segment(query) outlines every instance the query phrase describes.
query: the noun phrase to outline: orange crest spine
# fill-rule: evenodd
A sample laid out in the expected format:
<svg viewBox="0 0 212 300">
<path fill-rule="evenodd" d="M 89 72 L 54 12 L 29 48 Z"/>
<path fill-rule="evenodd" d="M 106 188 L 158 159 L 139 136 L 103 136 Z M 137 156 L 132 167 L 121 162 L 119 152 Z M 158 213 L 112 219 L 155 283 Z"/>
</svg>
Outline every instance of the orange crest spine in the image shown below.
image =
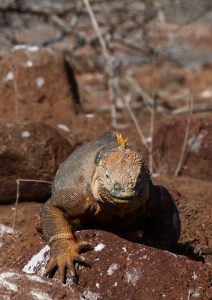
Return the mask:
<svg viewBox="0 0 212 300">
<path fill-rule="evenodd" d="M 118 146 L 123 149 L 125 149 L 127 145 L 127 140 L 129 139 L 125 138 L 126 139 L 123 138 L 121 133 L 120 133 L 116 135 Z"/>
</svg>

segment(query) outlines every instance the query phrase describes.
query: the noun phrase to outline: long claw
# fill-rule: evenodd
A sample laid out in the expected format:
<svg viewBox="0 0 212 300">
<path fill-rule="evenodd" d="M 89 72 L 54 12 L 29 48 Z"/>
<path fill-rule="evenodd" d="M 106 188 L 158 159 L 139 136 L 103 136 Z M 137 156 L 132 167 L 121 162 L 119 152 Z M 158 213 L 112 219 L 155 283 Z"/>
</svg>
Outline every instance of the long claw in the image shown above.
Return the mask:
<svg viewBox="0 0 212 300">
<path fill-rule="evenodd" d="M 63 284 L 64 282 L 65 284 L 65 271 L 66 269 L 64 265 L 58 264 L 58 269 L 59 277 Z"/>
<path fill-rule="evenodd" d="M 70 270 L 70 275 L 72 279 L 75 283 L 78 283 L 78 276 L 76 271 L 74 267 L 70 267 L 72 268 L 68 270 Z"/>
<path fill-rule="evenodd" d="M 46 276 L 50 275 L 52 272 L 56 267 L 56 262 L 52 259 L 53 260 L 49 259 L 51 260 L 49 261 L 45 271 L 43 275 Z"/>
<path fill-rule="evenodd" d="M 78 284 L 79 278 L 77 273 L 75 271 L 72 275 L 71 273 L 71 276 L 73 280 L 76 284 Z"/>
<path fill-rule="evenodd" d="M 76 246 L 76 249 L 78 253 L 82 252 L 83 251 L 88 251 L 93 250 L 93 246 L 89 243 L 82 241 L 83 242 L 79 242 Z"/>
<path fill-rule="evenodd" d="M 76 255 L 73 259 L 73 261 L 89 267 L 91 267 L 91 266 L 90 262 L 83 257 L 84 256 L 79 255 L 77 257 Z"/>
<path fill-rule="evenodd" d="M 78 276 L 75 268 L 73 259 L 69 259 L 68 263 L 67 261 L 67 266 L 69 270 L 71 278 L 72 278 L 75 283 L 78 283 Z"/>
<path fill-rule="evenodd" d="M 89 260 L 85 260 L 84 263 L 84 265 L 90 268 L 91 268 L 91 262 Z"/>
</svg>

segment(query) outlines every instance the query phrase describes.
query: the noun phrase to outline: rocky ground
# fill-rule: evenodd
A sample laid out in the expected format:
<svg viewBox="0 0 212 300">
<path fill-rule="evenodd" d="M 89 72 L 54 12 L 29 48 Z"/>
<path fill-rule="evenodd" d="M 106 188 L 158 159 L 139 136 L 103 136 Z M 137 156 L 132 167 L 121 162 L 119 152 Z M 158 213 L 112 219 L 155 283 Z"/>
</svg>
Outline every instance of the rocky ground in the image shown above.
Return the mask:
<svg viewBox="0 0 212 300">
<path fill-rule="evenodd" d="M 132 24 L 124 15 L 133 13 L 132 6 L 129 10 L 110 5 L 123 27 L 112 28 L 107 32 L 110 10 L 102 11 L 93 3 L 105 36 L 109 40 L 110 50 L 117 62 L 116 74 L 122 93 L 131 97 L 128 105 L 132 109 L 133 119 L 118 95 L 116 116 L 117 128 L 112 127 L 110 97 L 103 67 L 105 62 L 88 17 L 79 5 L 76 15 L 80 17 L 79 26 L 72 32 L 66 33 L 63 38 L 49 43 L 49 38 L 58 37 L 63 29 L 62 20 L 68 24 L 73 7 L 66 8 L 68 13 L 63 13 L 58 5 L 53 8 L 54 15 L 49 7 L 42 7 L 37 11 L 37 6 L 24 1 L 20 7 L 15 1 L 1 1 L 0 11 L 3 33 L 0 38 L 0 213 L 0 298 L 5 300 L 14 299 L 90 299 L 183 299 L 212 299 L 212 257 L 210 253 L 194 259 L 187 250 L 212 247 L 212 150 L 212 108 L 211 23 L 209 17 L 194 19 L 193 23 L 186 23 L 188 16 L 184 16 L 184 28 L 175 15 L 170 21 L 170 12 L 164 11 L 166 22 L 151 23 L 148 29 L 148 39 L 152 42 L 143 49 L 138 42 L 138 30 L 130 29 Z M 66 285 L 61 284 L 57 278 L 51 279 L 42 276 L 49 254 L 49 249 L 34 229 L 41 204 L 49 197 L 52 179 L 59 164 L 77 147 L 109 130 L 121 131 L 128 138 L 129 144 L 142 154 L 151 166 L 153 182 L 167 187 L 175 198 L 182 224 L 179 249 L 171 253 L 126 240 L 110 232 L 89 229 L 77 232 L 77 238 L 89 241 L 95 249 L 83 255 L 91 261 L 91 268 L 78 267 L 79 283 L 74 284 L 68 276 Z M 142 131 L 147 147 L 141 142 L 137 124 Z M 152 46 L 156 49 L 154 60 L 148 56 Z M 192 113 L 188 110 L 189 99 L 192 99 Z M 176 177 L 176 171 L 182 157 L 181 165 Z M 72 49 L 71 54 L 66 52 L 68 47 Z M 39 19 L 40 27 L 35 27 Z M 150 144 L 154 148 L 150 154 Z M 138 89 L 136 83 L 141 87 L 142 91 Z M 149 106 L 154 109 L 154 116 Z M 134 81 L 128 80 L 131 75 Z M 135 20 L 140 22 L 136 14 Z M 112 38 L 105 34 L 112 34 Z"/>
<path fill-rule="evenodd" d="M 211 256 L 205 257 L 205 262 L 192 260 L 185 256 L 179 255 L 156 249 L 122 239 L 112 233 L 94 230 L 83 230 L 77 233 L 77 238 L 87 240 L 93 245 L 94 250 L 85 254 L 92 264 L 91 268 L 79 267 L 79 284 L 74 284 L 68 277 L 66 285 L 61 285 L 58 279 L 47 279 L 42 276 L 48 257 L 48 248 L 41 239 L 35 229 L 36 216 L 42 204 L 31 202 L 29 203 L 20 203 L 17 210 L 16 223 L 16 231 L 13 235 L 11 227 L 14 215 L 14 205 L 1 205 L 1 220 L 5 226 L 1 225 L 2 245 L 0 285 L 2 295 L 16 299 L 36 299 L 33 293 L 46 299 L 107 299 L 108 295 L 112 299 L 120 299 L 119 297 L 127 299 L 208 299 L 212 296 L 211 291 Z M 153 182 L 165 185 L 174 194 L 182 222 L 182 232 L 180 242 L 189 243 L 195 247 L 204 247 L 211 244 L 211 197 L 212 191 L 210 182 L 184 177 L 178 178 L 165 176 L 155 178 Z"/>
</svg>

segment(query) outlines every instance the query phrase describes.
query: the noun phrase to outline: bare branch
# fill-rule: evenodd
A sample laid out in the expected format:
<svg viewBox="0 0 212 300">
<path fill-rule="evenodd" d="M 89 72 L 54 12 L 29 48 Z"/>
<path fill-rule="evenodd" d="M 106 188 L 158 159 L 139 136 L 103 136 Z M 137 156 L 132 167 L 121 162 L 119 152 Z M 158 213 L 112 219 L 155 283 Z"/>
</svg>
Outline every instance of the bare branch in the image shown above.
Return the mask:
<svg viewBox="0 0 212 300">
<path fill-rule="evenodd" d="M 149 168 L 152 175 L 153 173 L 153 157 L 154 141 L 154 133 L 155 117 L 155 100 L 153 97 L 153 107 L 150 112 L 150 137 L 151 141 L 150 139 L 149 154 Z"/>
<path fill-rule="evenodd" d="M 184 161 L 186 151 L 187 147 L 187 143 L 189 135 L 191 119 L 192 118 L 193 106 L 193 96 L 190 95 L 188 99 L 188 110 L 187 121 L 187 125 L 185 130 L 185 134 L 182 148 L 181 153 L 180 159 L 178 163 L 177 167 L 175 171 L 175 176 L 178 176 L 182 168 Z"/>
<path fill-rule="evenodd" d="M 104 40 L 95 16 L 91 7 L 90 4 L 89 0 L 83 0 L 85 6 L 87 10 L 89 15 L 94 29 L 98 37 L 100 44 L 102 48 L 102 51 L 104 56 L 108 63 L 109 60 L 110 62 L 110 55 L 107 49 L 107 48 L 106 44 Z"/>
<path fill-rule="evenodd" d="M 89 0 L 83 0 L 83 1 L 88 12 L 94 29 L 98 37 L 100 44 L 102 48 L 102 52 L 104 56 L 106 61 L 105 70 L 108 77 L 108 85 L 109 93 L 111 108 L 111 113 L 112 123 L 113 127 L 117 128 L 116 107 L 116 93 L 114 81 L 115 80 L 114 71 L 114 64 L 112 57 L 109 52 L 107 48 L 106 44 L 104 40 L 95 16 L 89 2 Z"/>
<path fill-rule="evenodd" d="M 18 121 L 20 116 L 19 107 L 19 101 L 21 98 L 21 97 L 19 93 L 16 77 L 15 66 L 14 68 L 14 63 L 13 60 L 10 64 L 10 68 L 13 74 L 14 74 L 14 78 L 12 82 L 14 90 L 14 96 L 15 112 L 15 119 L 16 123 Z"/>
<path fill-rule="evenodd" d="M 143 89 L 136 81 L 130 74 L 129 76 L 129 71 L 126 77 L 126 79 L 131 85 L 133 90 L 134 90 L 142 97 L 145 104 L 150 111 L 151 113 L 152 111 L 152 106 L 154 102 L 154 100 L 150 95 L 146 93 Z"/>
<path fill-rule="evenodd" d="M 180 108 L 173 110 L 163 110 L 168 114 L 173 115 L 177 115 L 188 114 L 190 109 L 182 107 L 184 108 Z M 196 106 L 198 107 L 192 108 L 192 114 L 197 113 L 212 112 L 212 107 L 204 106 L 205 107 L 199 106 L 200 107 Z"/>
<path fill-rule="evenodd" d="M 116 88 L 123 103 L 127 111 L 135 126 L 142 143 L 148 151 L 149 153 L 149 146 L 146 140 L 142 130 L 136 117 L 136 116 L 133 111 L 130 104 L 129 104 L 131 101 L 131 94 L 129 94 L 125 96 L 122 92 L 120 88 L 119 82 L 117 79 L 117 84 Z"/>
<path fill-rule="evenodd" d="M 110 112 L 111 111 L 111 107 L 107 106 L 101 106 L 103 107 L 98 107 L 95 109 L 86 110 L 85 113 L 88 114 L 95 113 L 99 113 Z M 145 104 L 143 103 L 138 102 L 136 103 L 131 103 L 130 105 L 132 110 L 139 110 L 145 107 Z M 121 111 L 127 108 L 123 105 L 124 106 L 121 106 L 120 105 L 116 107 L 117 112 L 118 111 Z"/>
<path fill-rule="evenodd" d="M 124 95 L 122 98 L 124 102 L 126 108 L 135 126 L 140 138 L 142 143 L 148 151 L 149 153 L 149 147 L 142 130 L 136 117 L 130 105 L 129 104 L 129 98 L 132 96 L 128 94 L 128 95 L 124 97 Z"/>
</svg>

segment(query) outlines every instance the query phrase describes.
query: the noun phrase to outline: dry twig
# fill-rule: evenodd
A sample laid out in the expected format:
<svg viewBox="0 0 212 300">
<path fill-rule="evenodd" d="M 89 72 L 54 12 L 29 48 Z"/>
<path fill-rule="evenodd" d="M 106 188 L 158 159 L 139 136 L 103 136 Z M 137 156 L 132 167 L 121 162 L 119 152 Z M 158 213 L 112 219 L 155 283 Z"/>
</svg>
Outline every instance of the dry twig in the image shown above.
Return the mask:
<svg viewBox="0 0 212 300">
<path fill-rule="evenodd" d="M 148 153 L 150 149 L 142 130 L 136 117 L 130 105 L 129 106 L 129 101 L 131 97 L 131 96 L 129 93 L 128 95 L 122 98 L 124 102 L 124 104 L 134 124 L 138 133 L 142 143 L 148 151 Z"/>
<path fill-rule="evenodd" d="M 191 119 L 192 118 L 193 106 L 193 96 L 190 95 L 188 99 L 188 110 L 187 121 L 187 125 L 185 130 L 185 134 L 183 144 L 179 161 L 177 167 L 175 171 L 175 176 L 178 176 L 183 166 L 185 155 L 187 147 L 187 143 L 189 135 Z"/>
<path fill-rule="evenodd" d="M 115 81 L 114 67 L 114 63 L 113 59 L 108 50 L 106 44 L 104 40 L 98 24 L 96 18 L 90 5 L 90 4 L 89 0 L 83 0 L 84 3 L 89 15 L 94 29 L 96 33 L 100 43 L 102 50 L 103 56 L 105 57 L 106 63 L 105 70 L 108 77 L 108 83 L 109 93 L 111 108 L 111 113 L 112 123 L 113 127 L 117 128 L 116 107 L 116 94 L 115 85 L 114 81 Z"/>
<path fill-rule="evenodd" d="M 152 112 L 152 108 L 154 101 L 150 95 L 146 93 L 143 89 L 129 73 L 129 71 L 126 77 L 126 79 L 131 85 L 133 90 L 135 90 L 142 98 L 146 106 L 149 110 L 151 112 Z"/>
<path fill-rule="evenodd" d="M 17 213 L 17 209 L 20 195 L 20 182 L 35 182 L 47 184 L 52 184 L 52 182 L 43 180 L 27 179 L 17 179 L 16 182 L 17 183 L 16 198 L 14 210 L 13 221 L 12 227 L 14 231 L 15 229 Z"/>
<path fill-rule="evenodd" d="M 13 79 L 12 83 L 13 83 L 14 92 L 14 96 L 15 112 L 15 120 L 16 122 L 19 121 L 20 117 L 19 106 L 19 101 L 21 98 L 20 94 L 19 93 L 18 87 L 16 79 L 16 75 L 15 68 L 13 61 L 12 61 L 10 65 L 10 69 L 12 73 L 14 78 Z"/>
<path fill-rule="evenodd" d="M 142 130 L 136 117 L 130 104 L 131 100 L 131 94 L 129 94 L 125 96 L 122 92 L 120 88 L 119 82 L 117 79 L 117 84 L 116 88 L 119 94 L 121 100 L 124 106 L 133 122 L 140 138 L 143 145 L 145 146 L 149 153 L 149 146 L 144 135 Z"/>
</svg>

